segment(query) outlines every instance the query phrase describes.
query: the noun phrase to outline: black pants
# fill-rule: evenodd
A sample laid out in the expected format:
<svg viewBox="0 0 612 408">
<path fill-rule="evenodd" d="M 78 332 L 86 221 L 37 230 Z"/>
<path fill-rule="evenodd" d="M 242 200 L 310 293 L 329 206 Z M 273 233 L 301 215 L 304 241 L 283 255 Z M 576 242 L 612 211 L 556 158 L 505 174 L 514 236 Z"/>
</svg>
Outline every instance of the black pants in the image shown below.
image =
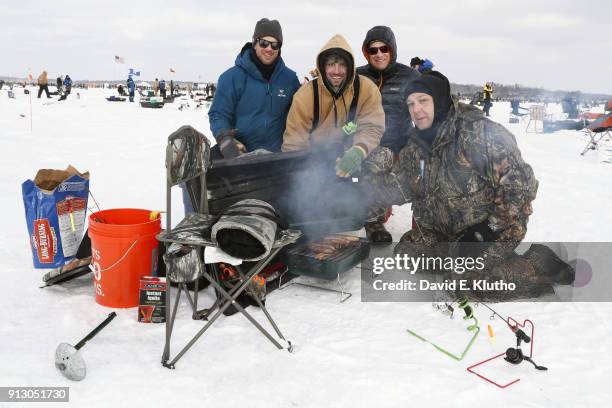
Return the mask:
<svg viewBox="0 0 612 408">
<path fill-rule="evenodd" d="M 486 115 L 486 116 L 490 116 L 489 113 L 490 109 L 492 105 L 492 102 L 489 100 L 485 100 L 484 103 L 483 110 Z"/>
<path fill-rule="evenodd" d="M 59 99 L 59 101 L 61 101 L 66 100 L 67 96 L 71 93 L 71 88 L 67 87 L 65 92 L 64 93 Z"/>
<path fill-rule="evenodd" d="M 39 85 L 38 96 L 38 98 L 40 98 L 42 94 L 43 90 L 45 91 L 47 98 L 51 98 L 50 93 L 48 87 L 48 85 L 44 84 L 46 85 Z"/>
</svg>

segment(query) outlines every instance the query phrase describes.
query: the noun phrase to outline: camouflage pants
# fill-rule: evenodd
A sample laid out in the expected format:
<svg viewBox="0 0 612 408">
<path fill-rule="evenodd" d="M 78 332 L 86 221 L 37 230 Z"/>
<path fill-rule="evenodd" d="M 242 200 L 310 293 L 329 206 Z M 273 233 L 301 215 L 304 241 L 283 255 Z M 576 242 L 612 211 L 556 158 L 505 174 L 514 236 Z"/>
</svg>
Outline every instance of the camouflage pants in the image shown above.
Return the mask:
<svg viewBox="0 0 612 408">
<path fill-rule="evenodd" d="M 483 268 L 472 268 L 458 273 L 456 269 L 427 270 L 426 272 L 442 275 L 445 280 L 461 282 L 465 281 L 470 290 L 458 290 L 450 295 L 455 298 L 466 296 L 483 301 L 504 301 L 523 298 L 533 298 L 552 292 L 551 282 L 548 275 L 535 265 L 531 257 L 523 257 L 514 252 L 519 242 L 470 243 L 466 244 L 455 241 L 451 242 L 444 242 L 444 237 L 432 230 L 419 228 L 411 230 L 404 234 L 394 250 L 394 254 L 407 255 L 411 257 L 434 257 L 446 259 L 451 258 L 457 260 L 465 257 L 466 245 L 470 253 L 481 259 Z M 486 286 L 483 281 L 490 283 L 501 282 L 515 285 L 514 290 L 498 289 L 492 289 Z"/>
<path fill-rule="evenodd" d="M 382 174 L 388 171 L 392 168 L 394 161 L 394 156 L 392 151 L 387 148 L 379 146 L 370 153 L 365 161 L 361 176 L 367 184 L 376 184 L 375 179 L 382 177 Z M 390 207 L 390 205 L 372 205 L 368 215 L 367 223 L 376 222 L 383 218 Z"/>
</svg>

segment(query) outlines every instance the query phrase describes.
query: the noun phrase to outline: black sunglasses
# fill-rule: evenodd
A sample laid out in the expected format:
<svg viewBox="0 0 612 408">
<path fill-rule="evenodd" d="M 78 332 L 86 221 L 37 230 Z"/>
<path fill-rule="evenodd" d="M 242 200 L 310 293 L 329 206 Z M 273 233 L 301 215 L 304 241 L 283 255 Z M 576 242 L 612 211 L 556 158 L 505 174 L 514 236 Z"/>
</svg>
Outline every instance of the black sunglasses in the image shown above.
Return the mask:
<svg viewBox="0 0 612 408">
<path fill-rule="evenodd" d="M 260 47 L 265 49 L 269 46 L 271 46 L 272 50 L 279 50 L 281 47 L 282 43 L 277 41 L 271 42 L 267 40 L 259 38 L 255 40 Z"/>
<path fill-rule="evenodd" d="M 379 51 L 385 54 L 389 52 L 390 52 L 390 47 L 386 45 L 384 45 L 380 47 L 368 47 L 367 50 L 368 54 L 371 55 L 376 55 L 378 52 Z"/>
</svg>

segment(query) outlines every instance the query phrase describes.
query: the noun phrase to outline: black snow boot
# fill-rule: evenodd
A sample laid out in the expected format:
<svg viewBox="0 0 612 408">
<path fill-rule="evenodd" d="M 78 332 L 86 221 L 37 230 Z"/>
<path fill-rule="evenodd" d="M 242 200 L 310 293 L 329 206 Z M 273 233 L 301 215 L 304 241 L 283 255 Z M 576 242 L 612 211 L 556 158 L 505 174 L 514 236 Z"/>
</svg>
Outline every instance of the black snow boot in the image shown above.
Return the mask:
<svg viewBox="0 0 612 408">
<path fill-rule="evenodd" d="M 554 290 L 552 285 L 549 280 L 538 275 L 536 270 L 530 261 L 515 254 L 509 256 L 502 260 L 491 265 L 487 265 L 483 271 L 471 271 L 461 275 L 451 274 L 454 279 L 459 280 L 466 280 L 471 290 L 457 292 L 458 296 L 466 295 L 474 299 L 486 302 L 496 302 L 513 301 L 521 299 L 535 299 L 547 295 L 554 295 Z M 481 287 L 483 279 L 489 282 L 501 281 L 507 283 L 512 283 L 516 286 L 514 290 L 508 290 L 504 287 L 498 288 Z"/>
<path fill-rule="evenodd" d="M 538 276 L 545 278 L 550 282 L 554 284 L 570 285 L 574 282 L 575 274 L 574 268 L 560 258 L 547 246 L 540 244 L 532 244 L 528 250 L 523 254 L 523 258 L 527 259 L 534 267 Z"/>
</svg>

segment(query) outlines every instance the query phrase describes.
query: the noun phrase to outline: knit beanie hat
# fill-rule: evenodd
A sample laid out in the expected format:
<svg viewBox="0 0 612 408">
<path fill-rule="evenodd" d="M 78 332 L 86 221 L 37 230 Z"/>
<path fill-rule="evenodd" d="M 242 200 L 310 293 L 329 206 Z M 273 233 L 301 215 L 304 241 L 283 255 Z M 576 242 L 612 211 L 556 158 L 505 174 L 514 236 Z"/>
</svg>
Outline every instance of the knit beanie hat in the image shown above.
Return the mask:
<svg viewBox="0 0 612 408">
<path fill-rule="evenodd" d="M 423 60 L 418 57 L 413 57 L 410 62 L 410 66 L 413 67 L 415 67 L 417 65 L 421 65 L 425 62 Z"/>
<path fill-rule="evenodd" d="M 418 77 L 409 83 L 406 88 L 405 93 L 406 98 L 411 94 L 417 92 L 424 93 L 432 96 L 434 103 L 434 111 L 435 109 L 434 121 L 438 122 L 445 119 L 451 105 L 452 101 L 450 93 L 450 84 L 447 78 L 442 74 L 437 71 L 432 71 Z"/>
<path fill-rule="evenodd" d="M 276 20 L 270 20 L 266 18 L 263 18 L 257 22 L 255 28 L 253 35 L 253 39 L 261 38 L 267 36 L 273 37 L 281 43 L 283 42 L 282 31 L 280 23 Z"/>
</svg>

